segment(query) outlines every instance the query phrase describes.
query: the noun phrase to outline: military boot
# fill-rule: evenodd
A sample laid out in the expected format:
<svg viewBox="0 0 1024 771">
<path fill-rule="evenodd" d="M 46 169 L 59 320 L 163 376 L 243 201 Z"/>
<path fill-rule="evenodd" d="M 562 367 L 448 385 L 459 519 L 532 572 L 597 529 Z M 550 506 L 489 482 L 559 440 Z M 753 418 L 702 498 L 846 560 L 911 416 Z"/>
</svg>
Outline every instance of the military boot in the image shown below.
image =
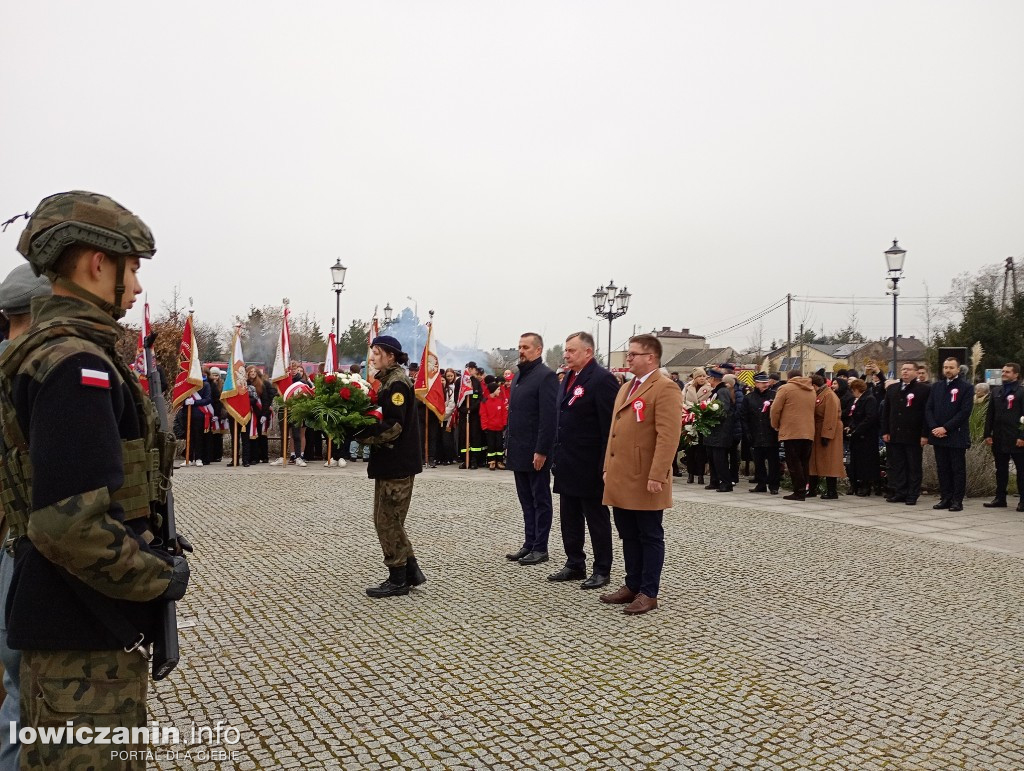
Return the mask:
<svg viewBox="0 0 1024 771">
<path fill-rule="evenodd" d="M 389 578 L 378 586 L 373 586 L 366 589 L 367 596 L 374 598 L 381 598 L 395 596 L 407 595 L 410 589 L 407 581 L 406 566 L 389 568 Z"/>
<path fill-rule="evenodd" d="M 416 557 L 412 557 L 407 559 L 406 568 L 406 579 L 409 586 L 414 587 L 422 585 L 427 579 L 419 567 Z"/>
</svg>

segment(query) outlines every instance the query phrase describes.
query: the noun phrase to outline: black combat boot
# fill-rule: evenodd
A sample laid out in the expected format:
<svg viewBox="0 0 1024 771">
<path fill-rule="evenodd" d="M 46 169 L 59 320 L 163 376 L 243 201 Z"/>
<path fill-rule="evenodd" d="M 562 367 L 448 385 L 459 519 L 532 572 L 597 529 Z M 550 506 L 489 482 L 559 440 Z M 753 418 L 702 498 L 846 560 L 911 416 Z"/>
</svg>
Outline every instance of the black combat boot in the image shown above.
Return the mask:
<svg viewBox="0 0 1024 771">
<path fill-rule="evenodd" d="M 367 596 L 374 598 L 380 598 L 407 595 L 410 589 L 407 580 L 407 566 L 389 567 L 389 578 L 378 586 L 373 586 L 366 589 Z"/>
<path fill-rule="evenodd" d="M 419 567 L 416 557 L 411 557 L 407 559 L 406 568 L 406 580 L 408 585 L 414 587 L 422 585 L 427 579 Z"/>
</svg>

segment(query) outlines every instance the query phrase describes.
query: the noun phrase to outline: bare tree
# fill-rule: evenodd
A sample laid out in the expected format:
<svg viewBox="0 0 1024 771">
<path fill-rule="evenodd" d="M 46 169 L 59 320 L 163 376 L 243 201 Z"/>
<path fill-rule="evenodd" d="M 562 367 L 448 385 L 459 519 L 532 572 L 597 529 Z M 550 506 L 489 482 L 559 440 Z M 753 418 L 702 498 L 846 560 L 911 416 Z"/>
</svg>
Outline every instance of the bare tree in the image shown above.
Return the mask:
<svg viewBox="0 0 1024 771">
<path fill-rule="evenodd" d="M 764 337 L 764 323 L 761 319 L 753 329 L 748 340 L 750 353 L 756 353 L 759 364 L 763 357 Z"/>
</svg>

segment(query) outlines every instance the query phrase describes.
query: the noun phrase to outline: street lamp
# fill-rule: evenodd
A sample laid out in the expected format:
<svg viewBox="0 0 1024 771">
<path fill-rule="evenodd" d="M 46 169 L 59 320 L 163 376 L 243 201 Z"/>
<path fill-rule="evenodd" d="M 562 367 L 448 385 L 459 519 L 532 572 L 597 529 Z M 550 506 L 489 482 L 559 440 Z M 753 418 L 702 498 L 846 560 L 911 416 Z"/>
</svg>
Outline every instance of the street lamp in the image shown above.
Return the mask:
<svg viewBox="0 0 1024 771">
<path fill-rule="evenodd" d="M 345 279 L 347 268 L 341 264 L 339 257 L 330 269 L 332 277 L 333 288 L 336 294 L 336 311 L 335 324 L 336 346 L 340 340 L 340 295 L 344 288 Z"/>
<path fill-rule="evenodd" d="M 386 329 L 393 321 L 393 309 L 390 305 L 390 302 L 383 308 L 384 314 L 384 321 L 382 329 Z"/>
<path fill-rule="evenodd" d="M 609 324 L 608 343 L 608 369 L 612 368 L 611 356 L 612 342 L 612 321 L 622 316 L 627 312 L 631 295 L 626 287 L 618 290 L 613 281 L 609 281 L 608 285 L 603 287 L 599 286 L 597 290 L 592 297 L 596 316 L 607 319 Z"/>
<path fill-rule="evenodd" d="M 898 285 L 902 277 L 906 251 L 899 246 L 897 240 L 893 240 L 892 247 L 884 252 L 888 270 L 888 277 L 886 282 L 887 294 L 893 295 L 893 352 L 892 365 L 893 377 L 899 378 L 897 339 L 897 304 L 900 291 Z"/>
</svg>

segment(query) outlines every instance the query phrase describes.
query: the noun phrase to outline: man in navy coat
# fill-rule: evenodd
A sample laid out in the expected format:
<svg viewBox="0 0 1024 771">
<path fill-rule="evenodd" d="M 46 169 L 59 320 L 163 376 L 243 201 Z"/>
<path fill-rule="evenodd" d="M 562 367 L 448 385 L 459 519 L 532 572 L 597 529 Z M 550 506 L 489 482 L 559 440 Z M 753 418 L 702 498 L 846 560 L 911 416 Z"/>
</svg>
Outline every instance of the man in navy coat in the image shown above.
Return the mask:
<svg viewBox="0 0 1024 771">
<path fill-rule="evenodd" d="M 594 358 L 594 339 L 588 332 L 577 332 L 565 339 L 564 357 L 568 370 L 558 396 L 557 428 L 553 453 L 554 492 L 560 494 L 560 520 L 562 539 L 567 559 L 564 568 L 548 577 L 549 581 L 559 582 L 584 579 L 581 589 L 596 589 L 608 585 L 612 560 L 612 535 L 609 509 L 602 504 L 604 456 L 619 384 L 611 373 L 598 365 Z M 593 552 L 593 573 L 586 577 L 585 528 L 589 530 Z"/>
<path fill-rule="evenodd" d="M 524 333 L 519 340 L 519 372 L 513 377 L 509 406 L 506 445 L 506 465 L 514 474 L 518 496 L 523 510 L 525 530 L 523 546 L 517 551 L 506 555 L 507 559 L 523 565 L 533 565 L 548 561 L 548 541 L 552 520 L 552 502 L 550 484 L 550 456 L 555 435 L 558 382 L 556 374 L 542 362 L 543 344 L 541 336 L 535 333 Z"/>
<path fill-rule="evenodd" d="M 926 426 L 929 443 L 934 447 L 940 491 L 940 500 L 932 509 L 947 509 L 954 512 L 963 511 L 963 501 L 966 491 L 966 451 L 970 444 L 969 420 L 973 407 L 973 386 L 959 375 L 959 362 L 953 358 L 948 358 L 942 363 L 943 378 L 932 385 L 925 413 Z"/>
<path fill-rule="evenodd" d="M 993 450 L 996 472 L 996 493 L 993 501 L 983 504 L 986 508 L 1006 507 L 1009 476 L 1009 463 L 1012 458 L 1015 466 L 1019 499 L 1016 511 L 1024 513 L 1024 493 L 1020 484 L 1024 481 L 1024 400 L 1024 389 L 1020 381 L 1020 364 L 1011 362 L 1004 365 L 1001 372 L 1002 386 L 994 390 L 990 398 L 984 433 L 985 441 Z"/>
</svg>

